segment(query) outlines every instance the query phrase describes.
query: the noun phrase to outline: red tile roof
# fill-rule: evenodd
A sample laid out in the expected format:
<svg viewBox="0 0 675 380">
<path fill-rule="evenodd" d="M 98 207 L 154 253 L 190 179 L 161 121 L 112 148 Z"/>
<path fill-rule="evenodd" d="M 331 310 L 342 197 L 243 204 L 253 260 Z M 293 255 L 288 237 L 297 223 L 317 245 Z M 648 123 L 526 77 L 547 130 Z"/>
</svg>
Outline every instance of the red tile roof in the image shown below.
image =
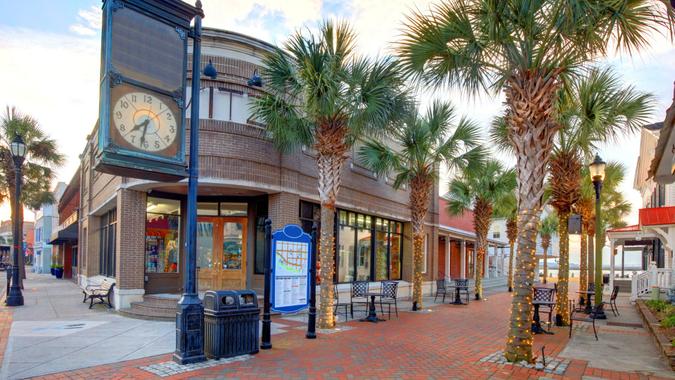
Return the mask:
<svg viewBox="0 0 675 380">
<path fill-rule="evenodd" d="M 639 224 L 643 226 L 666 225 L 675 224 L 675 205 L 670 207 L 643 208 L 639 210 Z"/>
<path fill-rule="evenodd" d="M 620 227 L 621 228 L 608 229 L 607 232 L 635 232 L 640 231 L 640 226 L 638 225 L 630 225 L 632 226 Z"/>
</svg>

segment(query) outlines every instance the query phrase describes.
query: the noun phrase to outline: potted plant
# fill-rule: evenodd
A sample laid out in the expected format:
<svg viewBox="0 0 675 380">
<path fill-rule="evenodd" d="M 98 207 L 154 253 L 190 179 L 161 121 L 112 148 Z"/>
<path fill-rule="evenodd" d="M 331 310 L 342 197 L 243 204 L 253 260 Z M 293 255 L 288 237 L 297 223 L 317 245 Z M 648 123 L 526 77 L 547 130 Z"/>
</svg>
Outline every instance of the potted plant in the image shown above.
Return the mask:
<svg viewBox="0 0 675 380">
<path fill-rule="evenodd" d="M 54 275 L 55 275 L 57 279 L 61 279 L 63 276 L 63 266 L 61 265 L 55 265 L 54 271 Z"/>
</svg>

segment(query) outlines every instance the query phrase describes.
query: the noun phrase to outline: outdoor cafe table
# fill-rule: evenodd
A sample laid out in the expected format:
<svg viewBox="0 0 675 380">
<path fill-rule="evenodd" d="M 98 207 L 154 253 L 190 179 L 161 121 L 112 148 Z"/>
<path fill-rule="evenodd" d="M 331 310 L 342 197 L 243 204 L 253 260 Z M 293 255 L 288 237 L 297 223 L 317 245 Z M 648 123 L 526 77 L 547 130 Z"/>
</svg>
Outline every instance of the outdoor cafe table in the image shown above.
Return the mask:
<svg viewBox="0 0 675 380">
<path fill-rule="evenodd" d="M 371 292 L 367 292 L 369 293 L 365 293 L 365 297 L 370 297 L 371 299 L 370 303 L 369 304 L 369 312 L 367 317 L 359 320 L 362 322 L 371 322 L 376 323 L 380 321 L 386 321 L 383 319 L 381 319 L 377 317 L 375 305 L 375 297 L 382 297 L 384 293 Z"/>
<path fill-rule="evenodd" d="M 553 301 L 533 300 L 532 303 L 534 306 L 534 314 L 532 326 L 532 332 L 535 334 L 553 334 L 553 332 L 547 331 L 543 329 L 541 325 L 539 313 L 539 309 L 540 305 L 543 305 L 552 307 L 556 303 Z"/>
<path fill-rule="evenodd" d="M 584 313 L 589 314 L 593 312 L 592 308 L 592 304 L 593 304 L 592 300 L 595 294 L 595 291 L 579 291 L 576 293 L 586 295 Z"/>
<path fill-rule="evenodd" d="M 460 305 L 465 305 L 467 304 L 461 301 L 460 292 L 460 286 L 455 285 L 455 300 L 449 304 Z"/>
</svg>

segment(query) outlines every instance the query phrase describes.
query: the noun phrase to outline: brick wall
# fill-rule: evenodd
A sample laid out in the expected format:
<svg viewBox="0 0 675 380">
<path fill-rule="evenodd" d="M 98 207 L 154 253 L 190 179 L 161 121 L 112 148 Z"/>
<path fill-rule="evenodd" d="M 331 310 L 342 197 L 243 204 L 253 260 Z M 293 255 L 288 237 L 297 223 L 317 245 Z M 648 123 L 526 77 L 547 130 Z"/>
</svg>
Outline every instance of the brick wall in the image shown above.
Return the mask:
<svg viewBox="0 0 675 380">
<path fill-rule="evenodd" d="M 146 193 L 125 189 L 119 189 L 117 195 L 117 219 L 116 252 L 116 279 L 119 289 L 144 289 L 144 252 L 146 209 Z"/>
</svg>

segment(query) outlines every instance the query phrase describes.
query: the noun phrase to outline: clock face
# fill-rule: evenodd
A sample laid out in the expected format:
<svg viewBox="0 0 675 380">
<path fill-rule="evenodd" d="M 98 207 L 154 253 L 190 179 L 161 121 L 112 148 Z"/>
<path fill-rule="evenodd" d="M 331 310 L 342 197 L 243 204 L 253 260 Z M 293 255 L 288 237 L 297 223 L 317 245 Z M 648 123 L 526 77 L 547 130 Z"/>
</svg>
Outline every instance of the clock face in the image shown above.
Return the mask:
<svg viewBox="0 0 675 380">
<path fill-rule="evenodd" d="M 170 107 L 155 95 L 144 92 L 137 91 L 126 93 L 118 98 L 112 109 L 112 120 L 118 132 L 128 144 L 142 151 L 151 152 L 159 152 L 171 147 L 176 139 L 178 130 L 176 116 Z"/>
</svg>

